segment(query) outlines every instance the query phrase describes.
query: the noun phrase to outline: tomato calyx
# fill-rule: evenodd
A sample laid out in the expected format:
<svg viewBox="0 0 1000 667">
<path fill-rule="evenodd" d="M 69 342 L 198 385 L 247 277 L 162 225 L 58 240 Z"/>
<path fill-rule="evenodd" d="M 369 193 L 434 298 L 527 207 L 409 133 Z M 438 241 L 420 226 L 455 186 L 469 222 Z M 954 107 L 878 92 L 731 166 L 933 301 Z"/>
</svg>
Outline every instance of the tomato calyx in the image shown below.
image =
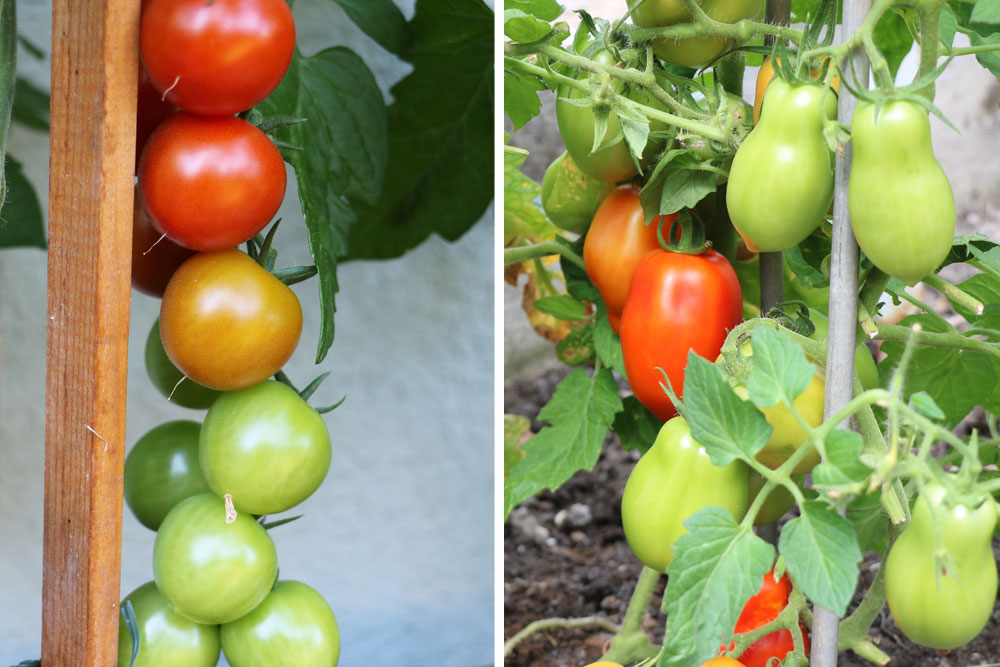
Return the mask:
<svg viewBox="0 0 1000 667">
<path fill-rule="evenodd" d="M 676 219 L 667 230 L 668 239 L 663 236 L 663 217 L 659 222 L 657 228 L 657 238 L 661 247 L 670 252 L 689 255 L 700 255 L 709 251 L 712 247 L 712 242 L 707 239 L 704 225 L 699 217 L 694 211 L 688 210 L 679 211 Z"/>
</svg>

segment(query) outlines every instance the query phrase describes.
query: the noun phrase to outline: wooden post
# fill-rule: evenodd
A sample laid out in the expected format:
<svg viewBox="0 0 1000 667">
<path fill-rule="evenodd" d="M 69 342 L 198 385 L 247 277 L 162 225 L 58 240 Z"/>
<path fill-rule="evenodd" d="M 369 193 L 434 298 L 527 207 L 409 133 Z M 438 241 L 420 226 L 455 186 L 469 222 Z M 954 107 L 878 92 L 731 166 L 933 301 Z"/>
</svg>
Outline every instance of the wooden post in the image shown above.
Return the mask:
<svg viewBox="0 0 1000 667">
<path fill-rule="evenodd" d="M 48 281 L 42 637 L 42 664 L 48 667 L 106 667 L 117 663 L 117 645 L 125 415 L 137 71 L 139 0 L 53 0 L 51 88 Z"/>
</svg>

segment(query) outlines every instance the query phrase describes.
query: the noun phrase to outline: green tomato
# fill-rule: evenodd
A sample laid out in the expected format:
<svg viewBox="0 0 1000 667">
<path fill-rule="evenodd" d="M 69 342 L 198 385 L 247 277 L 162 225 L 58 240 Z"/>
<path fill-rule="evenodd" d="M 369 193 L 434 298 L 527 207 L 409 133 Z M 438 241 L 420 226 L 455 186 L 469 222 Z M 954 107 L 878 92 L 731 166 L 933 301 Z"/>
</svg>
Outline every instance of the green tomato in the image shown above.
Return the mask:
<svg viewBox="0 0 1000 667">
<path fill-rule="evenodd" d="M 927 110 L 914 103 L 903 100 L 884 103 L 875 115 L 875 104 L 860 102 L 852 118 L 853 156 L 848 188 L 848 206 L 854 233 L 863 252 L 879 269 L 912 285 L 937 269 L 950 250 L 955 230 L 956 213 L 953 194 L 947 177 L 933 154 Z"/>
<path fill-rule="evenodd" d="M 556 113 L 559 130 L 567 151 L 578 168 L 589 177 L 609 183 L 615 183 L 631 179 L 639 173 L 639 169 L 632 157 L 623 135 L 618 117 L 612 112 L 608 114 L 606 131 L 596 152 L 592 152 L 595 134 L 595 116 L 593 108 L 576 106 L 567 99 L 586 99 L 590 93 L 563 84 L 559 89 L 556 106 Z M 622 84 L 617 84 L 614 91 L 638 103 L 662 109 L 663 105 L 640 89 L 626 87 Z M 591 58 L 595 61 L 607 65 L 614 65 L 616 61 L 611 53 L 606 50 L 600 50 Z M 658 142 L 650 140 L 643 154 L 643 163 L 657 152 Z M 649 132 L 665 131 L 668 125 L 658 121 L 650 121 Z M 579 78 L 586 79 L 588 72 L 580 72 Z"/>
<path fill-rule="evenodd" d="M 172 402 L 183 407 L 195 409 L 207 409 L 218 396 L 220 392 L 201 385 L 189 378 L 184 377 L 183 373 L 171 362 L 165 352 L 160 334 L 159 318 L 154 322 L 147 339 L 145 349 L 145 361 L 147 372 L 153 385 Z"/>
<path fill-rule="evenodd" d="M 155 532 L 169 511 L 180 501 L 190 496 L 210 491 L 199 464 L 198 440 L 201 427 L 196 421 L 171 421 L 155 427 L 139 439 L 127 456 L 124 467 L 124 500 L 138 520 L 145 526 Z"/>
<path fill-rule="evenodd" d="M 949 650 L 967 643 L 980 633 L 990 618 L 997 595 L 998 575 L 991 544 L 998 511 L 991 497 L 975 508 L 962 505 L 948 506 L 944 500 L 945 490 L 938 484 L 929 484 L 915 502 L 910 523 L 892 546 L 885 564 L 885 590 L 889 608 L 896 623 L 906 636 L 918 644 L 942 650 Z M 938 535 L 952 562 L 936 565 L 934 557 Z"/>
<path fill-rule="evenodd" d="M 772 469 L 776 469 L 795 453 L 807 440 L 808 434 L 786 405 L 781 401 L 770 407 L 758 408 L 772 428 L 772 433 L 765 447 L 756 454 L 756 459 Z M 811 427 L 817 428 L 823 421 L 825 382 L 822 374 L 817 371 L 804 392 L 793 401 L 793 406 L 805 419 Z M 819 451 L 814 448 L 791 470 L 795 474 L 804 474 L 809 472 L 821 461 Z M 734 387 L 734 391 L 745 400 L 749 400 L 749 394 L 746 388 L 742 385 Z"/>
<path fill-rule="evenodd" d="M 588 177 L 576 165 L 565 151 L 546 170 L 542 185 L 541 199 L 543 208 L 549 219 L 556 225 L 564 230 L 583 235 L 589 226 L 597 209 L 607 194 L 614 188 L 613 184 Z"/>
<path fill-rule="evenodd" d="M 250 612 L 266 597 L 277 577 L 277 554 L 273 543 L 266 530 L 247 513 L 239 512 L 233 522 L 227 524 L 225 502 L 213 494 L 200 494 L 183 500 L 169 512 L 158 530 L 154 544 L 153 561 L 154 579 L 158 588 L 175 612 L 196 623 L 221 624 L 235 620 Z"/>
<path fill-rule="evenodd" d="M 246 616 L 221 626 L 221 644 L 227 659 L 232 667 L 337 667 L 340 649 L 340 636 L 335 616 L 325 599 L 311 587 L 298 581 L 279 581 L 261 604 Z"/>
<path fill-rule="evenodd" d="M 139 627 L 139 650 L 133 667 L 216 667 L 220 653 L 220 635 L 218 626 L 195 623 L 175 613 L 158 590 L 154 582 L 150 581 L 130 593 L 122 602 L 131 601 Z M 132 641 L 122 616 L 119 623 L 118 652 L 118 667 L 131 667 Z"/>
<path fill-rule="evenodd" d="M 664 572 L 674 556 L 672 545 L 686 530 L 682 524 L 692 515 L 707 506 L 721 506 L 731 513 L 735 520 L 740 521 L 747 510 L 748 492 L 748 467 L 738 459 L 722 467 L 712 463 L 703 447 L 692 438 L 687 422 L 682 417 L 673 417 L 662 426 L 653 445 L 641 458 L 629 476 L 622 497 L 622 519 L 625 536 L 634 554 L 647 566 Z"/>
<path fill-rule="evenodd" d="M 321 415 L 287 385 L 272 379 L 247 388 L 223 393 L 208 411 L 200 434 L 199 449 L 201 468 L 211 489 L 220 496 L 231 493 L 236 510 L 259 515 L 282 512 L 300 503 L 319 487 L 329 470 L 331 459 L 331 445 L 328 431 Z"/>
<path fill-rule="evenodd" d="M 727 205 L 733 224 L 743 237 L 749 249 L 755 252 L 783 251 L 803 241 L 826 216 L 832 200 L 834 180 L 832 155 L 823 134 L 823 117 L 836 118 L 837 96 L 823 85 L 806 84 L 793 86 L 776 77 L 768 87 L 760 120 L 737 150 L 730 172 L 727 190 Z"/>
<path fill-rule="evenodd" d="M 652 43 L 655 54 L 672 65 L 689 68 L 701 68 L 713 62 L 726 52 L 738 46 L 737 42 L 721 37 L 706 36 L 681 39 L 657 39 Z M 655 28 L 690 22 L 692 18 L 682 0 L 647 0 L 636 8 L 632 15 L 634 23 L 641 27 Z M 710 18 L 725 23 L 734 23 L 744 19 L 752 19 L 759 16 L 763 8 L 762 0 L 695 0 Z M 630 0 L 628 4 L 635 7 L 636 0 Z"/>
<path fill-rule="evenodd" d="M 794 495 L 785 487 L 780 485 L 773 488 L 763 503 L 754 520 L 755 527 L 776 522 L 789 510 L 795 505 Z M 751 469 L 748 476 L 749 489 L 748 508 L 754 501 L 766 482 L 763 476 Z M 805 478 L 805 475 L 795 475 L 792 480 L 801 488 Z"/>
</svg>

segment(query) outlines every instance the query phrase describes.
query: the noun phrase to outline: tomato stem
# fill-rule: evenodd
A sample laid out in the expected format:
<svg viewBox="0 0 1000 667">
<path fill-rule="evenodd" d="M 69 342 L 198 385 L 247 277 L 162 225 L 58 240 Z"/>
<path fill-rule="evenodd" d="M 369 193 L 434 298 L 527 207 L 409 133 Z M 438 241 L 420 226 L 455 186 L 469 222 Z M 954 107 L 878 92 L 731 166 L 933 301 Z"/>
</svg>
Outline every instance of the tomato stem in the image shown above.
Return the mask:
<svg viewBox="0 0 1000 667">
<path fill-rule="evenodd" d="M 537 632 L 554 628 L 566 629 L 597 628 L 616 634 L 621 628 L 604 617 L 593 616 L 573 619 L 559 618 L 542 619 L 531 623 L 504 643 L 504 657 L 508 657 L 521 642 Z"/>
<path fill-rule="evenodd" d="M 535 259 L 547 256 L 558 255 L 568 260 L 581 269 L 585 269 L 583 259 L 569 248 L 555 241 L 548 241 L 535 244 L 504 249 L 504 263 L 507 264 L 520 261 Z"/>
<path fill-rule="evenodd" d="M 622 626 L 610 643 L 609 649 L 601 659 L 627 664 L 655 656 L 658 650 L 641 629 L 641 622 L 649 605 L 652 594 L 662 573 L 645 565 L 640 574 L 627 608 Z"/>
<path fill-rule="evenodd" d="M 951 301 L 971 311 L 976 315 L 981 315 L 984 310 L 984 306 L 982 302 L 955 285 L 945 280 L 936 274 L 930 274 L 921 281 L 930 287 L 939 291 Z"/>
</svg>

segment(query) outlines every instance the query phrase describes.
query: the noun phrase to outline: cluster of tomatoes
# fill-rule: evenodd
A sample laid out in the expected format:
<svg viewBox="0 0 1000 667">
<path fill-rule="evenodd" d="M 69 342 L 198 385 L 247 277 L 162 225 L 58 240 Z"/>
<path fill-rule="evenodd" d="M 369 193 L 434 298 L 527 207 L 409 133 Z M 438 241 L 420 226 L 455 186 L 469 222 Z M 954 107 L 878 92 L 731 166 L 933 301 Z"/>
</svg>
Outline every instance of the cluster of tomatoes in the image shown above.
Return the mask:
<svg viewBox="0 0 1000 667">
<path fill-rule="evenodd" d="M 286 181 L 283 157 L 266 134 L 240 116 L 275 90 L 292 60 L 296 30 L 286 0 L 143 0 L 140 30 L 140 69 L 137 134 L 137 187 L 133 241 L 133 287 L 162 299 L 160 313 L 146 341 L 146 365 L 154 385 L 179 406 L 208 411 L 203 421 L 172 421 L 152 429 L 131 449 L 125 464 L 125 501 L 142 524 L 157 532 L 153 555 L 153 579 L 127 596 L 139 625 L 130 632 L 123 617 L 119 633 L 119 665 L 216 666 L 221 650 L 233 667 L 292 665 L 336 666 L 339 655 L 339 633 L 333 612 L 320 593 L 298 581 L 278 581 L 277 552 L 262 517 L 290 509 L 310 496 L 323 482 L 331 462 L 331 442 L 323 418 L 291 386 L 271 379 L 296 350 L 302 327 L 302 309 L 294 292 L 269 272 L 275 258 L 268 239 L 251 241 L 275 215 L 284 197 Z M 247 241 L 257 252 L 254 258 L 234 247 Z M 135 656 L 132 633 L 140 639 Z"/>
</svg>

